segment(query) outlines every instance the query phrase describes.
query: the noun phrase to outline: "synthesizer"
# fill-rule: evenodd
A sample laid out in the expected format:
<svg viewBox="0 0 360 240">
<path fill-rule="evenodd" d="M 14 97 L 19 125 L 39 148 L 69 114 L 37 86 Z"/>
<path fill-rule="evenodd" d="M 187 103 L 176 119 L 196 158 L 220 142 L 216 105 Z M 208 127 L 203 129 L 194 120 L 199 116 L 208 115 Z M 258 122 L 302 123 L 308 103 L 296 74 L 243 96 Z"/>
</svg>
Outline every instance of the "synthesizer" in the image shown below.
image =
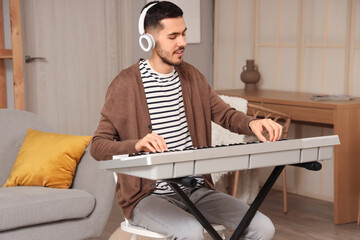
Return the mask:
<svg viewBox="0 0 360 240">
<path fill-rule="evenodd" d="M 333 159 L 333 146 L 340 144 L 339 136 L 335 135 L 297 139 L 282 140 L 274 142 L 259 142 L 241 143 L 208 147 L 191 148 L 178 151 L 177 150 L 158 153 L 140 153 L 121 155 L 115 155 L 112 160 L 100 161 L 99 169 L 105 169 L 124 174 L 156 180 L 159 179 L 167 179 L 229 171 L 259 168 L 264 167 L 297 164 Z"/>
</svg>

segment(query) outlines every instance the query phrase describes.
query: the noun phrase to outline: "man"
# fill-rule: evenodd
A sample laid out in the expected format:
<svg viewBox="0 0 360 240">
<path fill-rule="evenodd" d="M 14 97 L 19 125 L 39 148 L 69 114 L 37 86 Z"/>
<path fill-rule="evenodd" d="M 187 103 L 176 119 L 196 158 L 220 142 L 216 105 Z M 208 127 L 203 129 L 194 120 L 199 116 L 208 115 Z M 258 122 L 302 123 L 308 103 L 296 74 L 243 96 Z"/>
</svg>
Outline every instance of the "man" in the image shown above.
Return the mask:
<svg viewBox="0 0 360 240">
<path fill-rule="evenodd" d="M 91 154 L 97 160 L 111 159 L 113 155 L 126 154 L 143 151 L 150 152 L 162 152 L 168 149 L 183 149 L 187 147 L 211 146 L 211 120 L 234 132 L 246 134 L 255 133 L 261 141 L 275 141 L 280 138 L 282 129 L 280 125 L 270 120 L 256 120 L 232 108 L 221 100 L 211 89 L 203 75 L 191 65 L 183 62 L 183 56 L 186 45 L 186 27 L 181 9 L 172 3 L 164 1 L 156 3 L 152 2 L 145 6 L 139 19 L 140 33 L 143 24 L 146 33 L 151 35 L 148 44 L 155 42 L 151 58 L 147 60 L 140 59 L 139 62 L 124 70 L 115 78 L 109 87 L 99 124 L 92 141 Z M 167 184 L 163 180 L 156 181 L 119 174 L 117 186 L 117 197 L 125 217 L 133 224 L 142 226 L 150 230 L 163 233 L 174 239 L 185 239 L 194 240 L 203 239 L 203 228 Z M 197 176 L 198 185 L 191 189 L 181 186 L 185 192 L 210 223 L 222 224 L 230 229 L 235 229 L 248 209 L 247 205 L 228 195 L 215 190 L 210 175 Z M 274 232 L 273 223 L 265 216 L 258 211 L 245 233 L 244 239 L 272 239 Z M 265 138 L 262 133 L 266 129 L 269 133 L 269 139 Z"/>
</svg>

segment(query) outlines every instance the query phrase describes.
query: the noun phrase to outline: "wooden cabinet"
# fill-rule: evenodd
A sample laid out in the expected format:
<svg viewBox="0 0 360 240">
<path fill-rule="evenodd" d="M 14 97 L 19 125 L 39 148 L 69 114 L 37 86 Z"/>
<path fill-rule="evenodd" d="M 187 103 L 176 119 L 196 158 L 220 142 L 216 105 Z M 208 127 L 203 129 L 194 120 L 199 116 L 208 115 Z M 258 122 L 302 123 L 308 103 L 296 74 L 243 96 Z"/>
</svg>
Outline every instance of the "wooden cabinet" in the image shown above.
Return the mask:
<svg viewBox="0 0 360 240">
<path fill-rule="evenodd" d="M 301 123 L 312 124 L 325 124 L 332 125 L 334 133 L 340 136 L 341 145 L 335 146 L 334 151 L 334 224 L 340 224 L 354 222 L 357 220 L 360 186 L 360 142 L 359 138 L 360 134 L 360 98 L 355 98 L 349 101 L 315 101 L 311 100 L 312 94 L 306 93 L 292 92 L 269 90 L 258 90 L 254 92 L 246 92 L 241 89 L 231 89 L 227 90 L 216 90 L 217 94 L 240 97 L 247 99 L 251 103 L 259 105 L 286 113 L 290 115 L 293 121 Z"/>
</svg>

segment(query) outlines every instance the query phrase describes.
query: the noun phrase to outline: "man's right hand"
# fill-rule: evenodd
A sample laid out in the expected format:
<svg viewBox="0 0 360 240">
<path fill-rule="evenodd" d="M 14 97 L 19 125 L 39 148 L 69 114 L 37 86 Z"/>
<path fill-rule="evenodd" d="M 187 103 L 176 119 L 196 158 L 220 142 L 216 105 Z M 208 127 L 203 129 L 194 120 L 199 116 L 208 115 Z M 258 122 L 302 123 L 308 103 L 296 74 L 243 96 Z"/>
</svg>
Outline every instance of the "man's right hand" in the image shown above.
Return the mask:
<svg viewBox="0 0 360 240">
<path fill-rule="evenodd" d="M 141 139 L 135 144 L 135 148 L 137 152 L 142 152 L 140 151 L 149 152 L 162 152 L 168 149 L 166 143 L 164 139 L 156 133 L 150 133 L 145 136 L 145 137 Z"/>
</svg>

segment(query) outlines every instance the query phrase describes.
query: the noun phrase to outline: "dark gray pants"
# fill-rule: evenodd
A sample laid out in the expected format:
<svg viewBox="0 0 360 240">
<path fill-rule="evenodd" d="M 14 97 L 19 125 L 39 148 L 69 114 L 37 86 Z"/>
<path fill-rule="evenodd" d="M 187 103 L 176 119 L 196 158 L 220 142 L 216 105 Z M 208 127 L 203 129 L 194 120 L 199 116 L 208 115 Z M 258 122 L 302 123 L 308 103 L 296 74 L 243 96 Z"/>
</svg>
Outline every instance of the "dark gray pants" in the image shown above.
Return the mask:
<svg viewBox="0 0 360 240">
<path fill-rule="evenodd" d="M 180 200 L 177 195 L 166 196 L 150 195 L 139 202 L 133 212 L 132 218 L 129 220 L 132 224 L 141 226 L 153 231 L 161 233 L 178 240 L 199 240 L 203 239 L 203 227 L 192 214 L 189 213 L 187 208 Z M 214 191 L 206 188 L 202 188 L 193 192 L 189 191 L 185 192 L 191 200 L 209 222 L 213 224 L 220 224 L 231 230 L 235 229 L 250 206 L 229 195 L 218 191 Z M 275 232 L 274 227 L 270 219 L 258 211 L 246 231 L 243 239 L 260 240 L 268 240 L 272 238 Z"/>
</svg>

